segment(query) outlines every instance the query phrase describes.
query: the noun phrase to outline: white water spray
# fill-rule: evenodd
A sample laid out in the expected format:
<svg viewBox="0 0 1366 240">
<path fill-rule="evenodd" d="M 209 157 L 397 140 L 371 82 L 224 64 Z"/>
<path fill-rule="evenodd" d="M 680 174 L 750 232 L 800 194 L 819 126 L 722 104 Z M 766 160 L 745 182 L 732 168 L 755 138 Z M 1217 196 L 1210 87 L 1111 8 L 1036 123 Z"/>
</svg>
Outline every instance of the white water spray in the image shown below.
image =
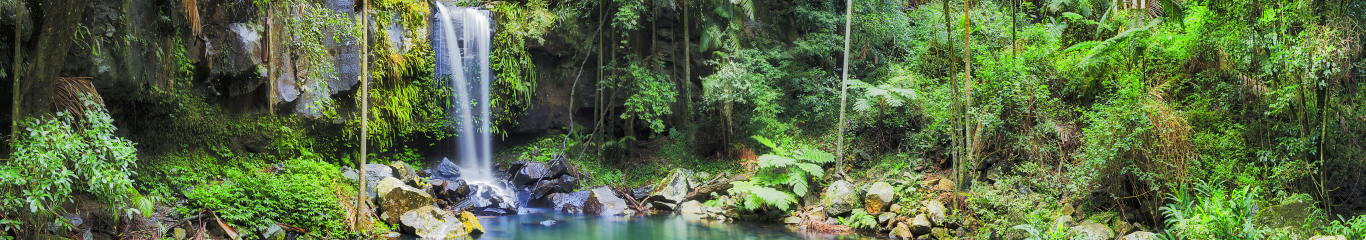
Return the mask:
<svg viewBox="0 0 1366 240">
<path fill-rule="evenodd" d="M 453 82 L 451 86 L 455 91 L 454 102 L 454 118 L 458 121 L 459 127 L 456 143 L 459 164 L 464 171 L 461 178 L 472 184 L 479 183 L 490 186 L 496 194 L 507 196 L 504 184 L 498 184 L 497 178 L 492 174 L 492 146 L 490 100 L 489 87 L 491 79 L 489 58 L 490 46 L 490 18 L 474 8 L 466 8 L 455 10 L 449 10 L 439 2 L 434 2 L 439 13 L 444 41 L 444 50 Z M 455 23 L 460 23 L 460 33 L 455 32 Z"/>
</svg>

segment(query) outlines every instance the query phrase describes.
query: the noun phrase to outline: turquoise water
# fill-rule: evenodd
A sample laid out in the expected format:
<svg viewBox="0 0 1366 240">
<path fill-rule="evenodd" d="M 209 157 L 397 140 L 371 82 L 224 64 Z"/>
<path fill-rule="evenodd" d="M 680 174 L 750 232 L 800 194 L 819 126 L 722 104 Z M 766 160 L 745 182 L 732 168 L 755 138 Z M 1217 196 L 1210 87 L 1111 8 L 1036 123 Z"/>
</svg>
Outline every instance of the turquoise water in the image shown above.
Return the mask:
<svg viewBox="0 0 1366 240">
<path fill-rule="evenodd" d="M 794 231 L 781 224 L 762 224 L 738 222 L 730 223 L 722 223 L 677 215 L 663 215 L 636 217 L 604 217 L 551 213 L 529 214 L 480 219 L 486 231 L 479 239 L 514 240 L 520 239 L 535 240 L 579 240 L 622 239 L 803 239 L 871 239 L 858 236 L 842 236 Z M 548 227 L 538 223 L 549 220 L 563 221 Z"/>
</svg>

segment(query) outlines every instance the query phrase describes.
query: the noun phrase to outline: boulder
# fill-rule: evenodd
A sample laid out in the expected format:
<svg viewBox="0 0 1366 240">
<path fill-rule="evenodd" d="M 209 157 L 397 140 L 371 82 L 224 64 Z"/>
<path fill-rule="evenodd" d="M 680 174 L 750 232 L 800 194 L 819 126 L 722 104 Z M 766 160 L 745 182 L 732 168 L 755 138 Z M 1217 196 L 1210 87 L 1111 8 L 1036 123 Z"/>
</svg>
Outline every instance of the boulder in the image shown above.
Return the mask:
<svg viewBox="0 0 1366 240">
<path fill-rule="evenodd" d="M 541 180 L 535 183 L 535 184 L 531 189 L 531 193 L 528 199 L 541 199 L 551 193 L 559 192 L 558 188 L 558 184 L 555 183 L 556 180 L 548 180 Z"/>
<path fill-rule="evenodd" d="M 1150 232 L 1142 231 L 1131 233 L 1120 238 L 1120 240 L 1156 240 L 1160 239 L 1157 234 Z"/>
<path fill-rule="evenodd" d="M 930 230 L 930 235 L 934 236 L 937 239 L 955 239 L 953 235 L 953 231 L 950 230 L 946 228 L 934 228 Z"/>
<path fill-rule="evenodd" d="M 400 185 L 397 187 L 393 188 L 380 198 L 380 202 L 379 206 L 382 213 L 387 214 L 388 218 L 382 218 L 386 222 L 392 224 L 400 222 L 401 213 L 406 213 L 410 211 L 424 207 L 429 207 L 435 204 L 433 198 L 424 191 L 405 185 Z"/>
<path fill-rule="evenodd" d="M 441 162 L 438 165 L 435 172 L 432 174 L 435 178 L 451 180 L 458 179 L 462 175 L 460 167 L 455 163 L 451 161 L 447 158 L 443 158 Z"/>
<path fill-rule="evenodd" d="M 655 202 L 654 206 L 658 207 L 661 210 L 673 210 L 683 199 L 691 188 L 688 182 L 688 176 L 680 169 L 674 169 L 650 194 L 648 201 Z"/>
<path fill-rule="evenodd" d="M 914 239 L 914 233 L 910 229 L 907 223 L 902 223 L 898 223 L 896 227 L 891 230 L 888 237 L 892 239 Z"/>
<path fill-rule="evenodd" d="M 400 161 L 392 161 L 388 166 L 393 169 L 393 176 L 403 182 L 413 186 L 418 186 L 417 182 L 419 178 L 416 169 L 404 162 Z"/>
<path fill-rule="evenodd" d="M 940 201 L 936 200 L 929 200 L 924 203 L 926 211 L 927 216 L 933 224 L 940 224 L 944 223 L 947 218 L 947 211 L 944 205 Z"/>
<path fill-rule="evenodd" d="M 1113 239 L 1114 237 L 1113 231 L 1108 227 L 1102 224 L 1087 221 L 1070 228 L 1070 233 L 1085 240 L 1104 240 Z"/>
<path fill-rule="evenodd" d="M 799 217 L 793 216 L 785 217 L 783 222 L 786 224 L 798 224 L 802 222 L 802 219 Z"/>
<path fill-rule="evenodd" d="M 469 212 L 461 212 L 459 218 L 462 223 L 466 228 L 466 231 L 472 234 L 478 235 L 484 233 L 485 231 L 478 219 L 475 215 Z"/>
<path fill-rule="evenodd" d="M 848 212 L 855 208 L 860 207 L 861 203 L 857 189 L 854 185 L 846 181 L 840 180 L 833 183 L 826 188 L 824 193 L 822 202 L 829 216 L 841 215 Z"/>
<path fill-rule="evenodd" d="M 653 187 L 652 189 L 650 186 L 641 186 L 643 187 L 636 188 L 631 190 L 631 196 L 638 200 L 644 200 L 648 198 L 652 192 Z"/>
<path fill-rule="evenodd" d="M 690 214 L 705 214 L 703 205 L 699 202 L 694 200 L 690 200 L 678 205 L 677 211 L 681 213 Z"/>
<path fill-rule="evenodd" d="M 288 237 L 286 233 L 279 225 L 272 225 L 263 233 L 263 239 L 270 240 L 284 240 Z"/>
<path fill-rule="evenodd" d="M 445 199 L 453 202 L 461 200 L 470 194 L 471 190 L 468 184 L 463 180 L 458 179 L 454 180 L 436 180 L 430 181 L 434 186 L 434 191 L 436 198 Z"/>
<path fill-rule="evenodd" d="M 889 208 L 889 212 L 891 212 L 901 214 L 902 212 L 903 207 L 899 204 L 892 204 Z"/>
<path fill-rule="evenodd" d="M 570 168 L 570 164 L 565 156 L 561 154 L 556 154 L 552 156 L 552 160 L 548 163 L 547 170 L 548 177 L 553 178 L 558 178 L 567 173 Z"/>
<path fill-rule="evenodd" d="M 917 235 L 921 235 L 929 233 L 933 225 L 925 215 L 926 214 L 920 214 L 913 218 L 910 222 L 909 226 L 909 230 L 913 233 Z"/>
<path fill-rule="evenodd" d="M 364 168 L 364 174 L 366 186 L 366 193 L 368 197 L 373 198 L 378 197 L 376 193 L 375 186 L 382 180 L 387 177 L 393 177 L 393 171 L 391 167 L 381 164 L 366 164 Z M 349 180 L 354 181 L 357 180 L 355 172 L 348 171 L 342 174 Z"/>
<path fill-rule="evenodd" d="M 868 213 L 874 213 L 883 212 L 894 199 L 895 195 L 895 191 L 890 184 L 883 182 L 876 182 L 871 184 L 864 197 L 865 209 Z"/>
<path fill-rule="evenodd" d="M 1320 235 L 1309 238 L 1309 240 L 1347 240 L 1347 239 L 1344 235 L 1340 235 L 1328 236 L 1327 236 Z"/>
<path fill-rule="evenodd" d="M 894 213 L 889 212 L 885 212 L 880 214 L 879 214 L 877 218 L 879 225 L 885 225 L 897 215 Z"/>
<path fill-rule="evenodd" d="M 387 177 L 377 182 L 374 188 L 378 196 L 383 196 L 387 194 L 392 190 L 399 187 L 404 185 L 399 179 L 392 177 Z"/>
<path fill-rule="evenodd" d="M 935 186 L 936 189 L 946 191 L 953 191 L 955 186 L 955 183 L 951 180 L 947 178 L 943 178 L 945 179 L 940 179 L 936 185 Z"/>
<path fill-rule="evenodd" d="M 547 196 L 555 210 L 570 213 L 576 213 L 580 211 L 591 193 L 588 191 L 576 191 L 578 192 L 564 193 L 553 193 Z"/>
<path fill-rule="evenodd" d="M 559 177 L 557 183 L 559 184 L 558 191 L 561 192 L 570 192 L 576 190 L 579 186 L 579 182 L 577 178 L 569 175 L 564 175 Z"/>
<path fill-rule="evenodd" d="M 517 172 L 512 179 L 514 186 L 522 186 L 534 184 L 541 180 L 551 177 L 551 173 L 548 166 L 544 163 L 540 162 L 526 162 Z"/>
<path fill-rule="evenodd" d="M 403 213 L 400 218 L 400 228 L 403 232 L 416 235 L 424 239 L 453 239 L 467 235 L 469 233 L 466 228 L 456 216 L 429 205 Z"/>
<path fill-rule="evenodd" d="M 499 194 L 489 185 L 481 184 L 470 184 L 471 192 L 463 201 L 457 202 L 454 206 L 455 209 L 461 209 L 472 212 L 477 215 L 484 216 L 500 216 L 513 215 L 517 214 L 517 202 L 507 196 Z"/>
<path fill-rule="evenodd" d="M 592 190 L 583 205 L 583 210 L 584 214 L 604 216 L 613 216 L 622 214 L 626 208 L 626 204 L 624 200 L 615 196 L 613 191 L 609 188 L 604 186 Z"/>
</svg>

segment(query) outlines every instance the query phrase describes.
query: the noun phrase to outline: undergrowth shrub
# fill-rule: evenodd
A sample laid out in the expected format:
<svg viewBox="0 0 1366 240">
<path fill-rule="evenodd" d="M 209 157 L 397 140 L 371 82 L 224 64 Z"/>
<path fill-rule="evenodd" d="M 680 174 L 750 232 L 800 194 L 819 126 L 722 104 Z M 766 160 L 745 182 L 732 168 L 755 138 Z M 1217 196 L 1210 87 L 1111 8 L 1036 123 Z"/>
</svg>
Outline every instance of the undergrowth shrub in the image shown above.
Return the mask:
<svg viewBox="0 0 1366 240">
<path fill-rule="evenodd" d="M 354 187 L 337 178 L 342 174 L 337 166 L 308 157 L 301 157 L 276 165 L 274 173 L 255 170 L 227 169 L 221 182 L 201 184 L 187 194 L 192 206 L 214 211 L 227 222 L 262 232 L 276 223 L 283 223 L 340 238 L 346 234 L 346 214 L 340 204 L 349 199 L 354 199 Z M 195 214 L 199 209 L 181 208 L 183 214 Z"/>
<path fill-rule="evenodd" d="M 120 215 L 126 211 L 151 214 L 149 201 L 133 188 L 133 181 L 129 176 L 133 174 L 137 159 L 133 142 L 113 135 L 116 129 L 107 110 L 88 98 L 82 98 L 87 110 L 84 118 L 78 118 L 65 111 L 56 113 L 55 118 L 29 119 L 22 124 L 23 134 L 16 138 L 14 158 L 0 166 L 0 190 L 4 191 L 0 198 L 0 218 L 8 219 L 23 216 L 31 224 L 47 223 L 49 218 L 64 212 L 60 205 L 72 201 L 72 195 L 81 192 L 89 193 L 101 202 L 110 203 Z M 136 206 L 136 210 L 125 210 L 123 206 Z"/>
</svg>

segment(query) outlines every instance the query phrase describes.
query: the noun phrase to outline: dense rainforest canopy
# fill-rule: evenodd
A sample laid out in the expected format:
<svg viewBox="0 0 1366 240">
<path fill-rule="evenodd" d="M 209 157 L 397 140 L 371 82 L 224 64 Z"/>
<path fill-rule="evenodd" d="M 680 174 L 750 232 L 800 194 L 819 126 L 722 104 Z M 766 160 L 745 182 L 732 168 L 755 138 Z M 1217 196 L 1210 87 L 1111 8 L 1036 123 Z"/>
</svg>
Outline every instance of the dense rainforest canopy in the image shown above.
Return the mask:
<svg viewBox="0 0 1366 240">
<path fill-rule="evenodd" d="M 389 232 L 429 236 L 407 222 L 408 203 L 390 203 L 406 186 L 458 226 L 479 226 L 463 194 L 441 179 L 443 158 L 459 162 L 448 147 L 459 134 L 451 79 L 438 77 L 432 36 L 439 33 L 437 4 L 485 9 L 493 25 L 489 57 L 495 171 L 534 195 L 530 203 L 559 194 L 624 199 L 631 212 L 665 214 L 698 206 L 719 221 L 777 222 L 809 231 L 898 238 L 1019 239 L 1305 239 L 1319 235 L 1366 239 L 1366 45 L 1366 2 L 1345 0 L 648 0 L 460 0 L 143 0 L 2 0 L 0 8 L 0 72 L 5 100 L 4 151 L 0 155 L 0 240 L 103 235 L 118 238 L 153 239 L 191 236 L 267 238 L 275 231 L 317 238 L 385 238 Z M 361 161 L 393 171 L 396 186 L 389 186 Z M 530 166 L 547 166 L 559 172 L 521 182 Z"/>
</svg>

